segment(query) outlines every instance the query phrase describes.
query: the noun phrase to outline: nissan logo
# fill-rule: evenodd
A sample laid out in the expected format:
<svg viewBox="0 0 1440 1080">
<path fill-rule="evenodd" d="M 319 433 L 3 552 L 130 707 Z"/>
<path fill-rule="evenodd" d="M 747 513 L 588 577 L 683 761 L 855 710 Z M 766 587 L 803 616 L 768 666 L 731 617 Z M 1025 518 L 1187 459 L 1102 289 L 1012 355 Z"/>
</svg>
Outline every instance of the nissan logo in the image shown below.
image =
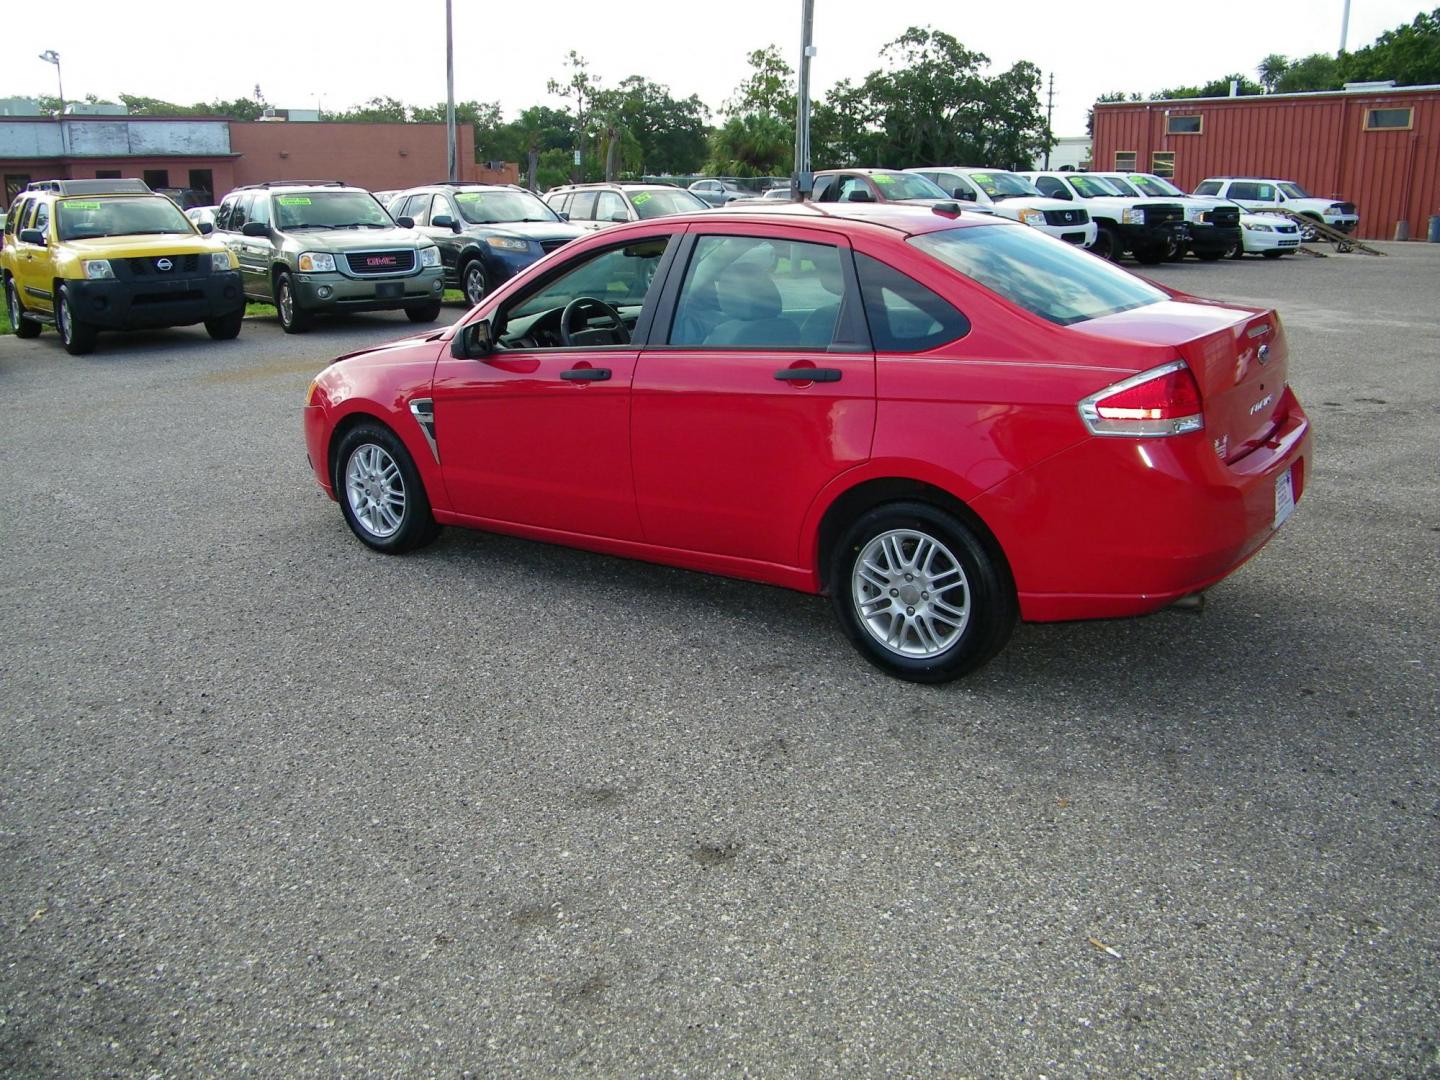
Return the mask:
<svg viewBox="0 0 1440 1080">
<path fill-rule="evenodd" d="M 169 272 L 173 267 L 173 262 L 168 258 L 161 258 L 156 261 L 156 269 L 163 272 Z"/>
</svg>

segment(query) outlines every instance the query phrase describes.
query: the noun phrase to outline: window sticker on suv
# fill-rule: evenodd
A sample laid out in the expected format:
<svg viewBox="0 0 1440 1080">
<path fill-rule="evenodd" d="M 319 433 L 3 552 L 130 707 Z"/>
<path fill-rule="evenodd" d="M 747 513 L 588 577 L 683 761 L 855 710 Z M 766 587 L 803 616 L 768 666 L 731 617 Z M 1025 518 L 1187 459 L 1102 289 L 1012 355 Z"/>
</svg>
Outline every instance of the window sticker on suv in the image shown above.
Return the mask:
<svg viewBox="0 0 1440 1080">
<path fill-rule="evenodd" d="M 880 185 L 889 185 L 895 183 L 895 178 L 892 176 L 881 174 L 873 176 L 873 180 Z"/>
<path fill-rule="evenodd" d="M 101 203 L 97 201 L 88 201 L 68 200 L 59 204 L 62 209 L 68 211 L 97 211 L 102 208 Z"/>
<path fill-rule="evenodd" d="M 632 201 L 637 207 L 642 205 L 650 200 L 651 194 L 642 192 L 634 196 Z"/>
<path fill-rule="evenodd" d="M 311 198 L 300 196 L 280 196 L 277 200 L 280 206 L 307 206 L 312 205 Z"/>
</svg>

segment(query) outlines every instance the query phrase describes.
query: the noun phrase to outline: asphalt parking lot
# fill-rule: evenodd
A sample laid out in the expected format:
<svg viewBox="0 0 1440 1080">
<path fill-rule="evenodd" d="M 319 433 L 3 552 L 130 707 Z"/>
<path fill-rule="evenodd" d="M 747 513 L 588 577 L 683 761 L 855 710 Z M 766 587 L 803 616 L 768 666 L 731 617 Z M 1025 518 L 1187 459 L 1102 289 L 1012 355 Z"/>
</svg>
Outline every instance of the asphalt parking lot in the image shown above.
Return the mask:
<svg viewBox="0 0 1440 1080">
<path fill-rule="evenodd" d="M 50 330 L 37 341 L 0 340 L 6 486 L 0 590 L 0 1073 L 21 1076 L 1186 1076 L 1424 1076 L 1440 1074 L 1440 767 L 1437 754 L 1440 510 L 1440 245 L 1380 245 L 1390 255 L 1163 266 L 1152 276 L 1197 294 L 1278 305 L 1291 337 L 1291 380 L 1316 425 L 1315 473 L 1295 514 L 1261 556 L 1211 593 L 1206 610 L 1115 622 L 1021 626 L 1007 651 L 974 677 L 939 689 L 903 684 L 871 670 L 846 643 L 821 598 L 456 529 L 413 557 L 384 558 L 355 542 L 307 469 L 297 413 L 308 379 L 330 356 L 411 332 L 402 315 L 359 316 L 287 338 L 272 318 L 249 321 L 237 342 L 211 343 L 200 329 L 106 338 L 92 357 L 67 357 Z"/>
</svg>

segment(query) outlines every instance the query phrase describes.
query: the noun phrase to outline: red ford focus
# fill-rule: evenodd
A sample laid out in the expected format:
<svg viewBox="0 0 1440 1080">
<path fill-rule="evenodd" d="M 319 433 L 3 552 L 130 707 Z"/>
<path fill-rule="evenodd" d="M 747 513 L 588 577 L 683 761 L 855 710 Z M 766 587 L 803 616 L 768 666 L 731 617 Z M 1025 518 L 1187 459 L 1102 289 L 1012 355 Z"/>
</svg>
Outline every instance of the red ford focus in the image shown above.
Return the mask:
<svg viewBox="0 0 1440 1080">
<path fill-rule="evenodd" d="M 975 669 L 1004 646 L 1016 619 L 1055 620 L 1146 614 L 1215 584 L 1256 553 L 1285 521 L 1304 489 L 1310 462 L 1309 421 L 1286 381 L 1286 339 L 1275 312 L 1174 295 L 1024 225 L 937 208 L 783 205 L 638 222 L 571 243 L 506 284 L 450 329 L 340 358 L 314 380 L 303 412 L 310 462 L 359 539 L 381 552 L 402 552 L 431 541 L 441 524 L 464 525 L 831 595 L 840 623 L 868 659 L 900 678 L 937 683 Z"/>
</svg>

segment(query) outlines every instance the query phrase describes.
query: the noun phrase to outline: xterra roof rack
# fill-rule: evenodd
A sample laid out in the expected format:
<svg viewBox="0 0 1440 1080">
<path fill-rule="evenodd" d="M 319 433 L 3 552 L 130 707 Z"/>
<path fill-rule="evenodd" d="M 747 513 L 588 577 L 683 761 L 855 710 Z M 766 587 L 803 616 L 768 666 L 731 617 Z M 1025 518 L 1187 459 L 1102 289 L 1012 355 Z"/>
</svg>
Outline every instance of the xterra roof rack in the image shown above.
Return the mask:
<svg viewBox="0 0 1440 1080">
<path fill-rule="evenodd" d="M 64 195 L 87 194 L 152 194 L 152 190 L 143 180 L 132 178 L 122 179 L 59 179 L 32 181 L 27 186 L 27 191 L 49 191 Z"/>
<path fill-rule="evenodd" d="M 270 181 L 247 185 L 243 185 L 235 190 L 265 189 L 290 186 L 319 187 L 348 187 L 353 186 L 341 180 L 298 180 L 284 180 Z"/>
</svg>

